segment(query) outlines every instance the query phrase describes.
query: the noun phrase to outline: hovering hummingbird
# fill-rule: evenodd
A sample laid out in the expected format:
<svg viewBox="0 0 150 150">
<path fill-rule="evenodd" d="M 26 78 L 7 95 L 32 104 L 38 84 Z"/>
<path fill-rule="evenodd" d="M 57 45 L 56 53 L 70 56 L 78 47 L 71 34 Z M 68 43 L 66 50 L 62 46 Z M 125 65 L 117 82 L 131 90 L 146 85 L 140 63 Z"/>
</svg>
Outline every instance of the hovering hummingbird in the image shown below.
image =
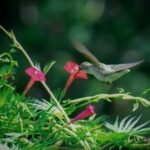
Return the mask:
<svg viewBox="0 0 150 150">
<path fill-rule="evenodd" d="M 108 65 L 101 62 L 83 45 L 78 41 L 73 41 L 73 44 L 74 48 L 86 57 L 92 62 L 84 62 L 80 64 L 80 68 L 86 72 L 93 75 L 96 78 L 102 82 L 107 83 L 111 83 L 130 71 L 130 68 L 134 67 L 142 63 L 143 61 L 144 60 L 140 61 L 131 63 L 121 64 L 108 64 Z"/>
</svg>

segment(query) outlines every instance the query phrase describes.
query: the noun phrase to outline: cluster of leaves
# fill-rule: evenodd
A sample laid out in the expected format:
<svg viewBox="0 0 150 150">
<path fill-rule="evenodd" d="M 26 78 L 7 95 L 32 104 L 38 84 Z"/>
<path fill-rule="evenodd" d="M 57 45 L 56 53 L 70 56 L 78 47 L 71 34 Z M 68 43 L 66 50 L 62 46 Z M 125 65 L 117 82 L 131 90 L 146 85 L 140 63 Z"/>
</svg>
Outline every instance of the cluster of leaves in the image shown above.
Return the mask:
<svg viewBox="0 0 150 150">
<path fill-rule="evenodd" d="M 40 149 L 62 149 L 66 147 L 71 148 L 81 148 L 79 141 L 81 140 L 85 141 L 90 145 L 91 149 L 101 149 L 110 147 L 113 148 L 119 147 L 122 148 L 133 148 L 137 149 L 139 147 L 145 148 L 149 146 L 148 141 L 144 135 L 148 135 L 150 132 L 150 128 L 146 128 L 147 122 L 137 126 L 139 119 L 134 117 L 129 119 L 127 117 L 119 123 L 117 118 L 114 125 L 107 122 L 105 116 L 98 117 L 97 119 L 91 118 L 88 120 L 82 120 L 72 125 L 76 128 L 76 132 L 73 131 L 68 127 L 63 128 L 63 117 L 57 107 L 49 101 L 45 100 L 40 100 L 32 98 L 26 98 L 20 94 L 16 93 L 12 88 L 5 86 L 0 89 L 0 133 L 0 142 L 14 149 Z M 52 133 L 55 132 L 55 134 Z"/>
<path fill-rule="evenodd" d="M 66 124 L 66 120 L 63 112 L 65 111 L 67 115 L 69 115 L 78 109 L 78 107 L 87 105 L 89 103 L 97 102 L 102 99 L 111 101 L 113 99 L 118 99 L 125 100 L 127 99 L 132 100 L 139 104 L 143 104 L 145 106 L 150 107 L 149 101 L 141 97 L 135 97 L 130 95 L 126 93 L 108 94 L 101 94 L 90 97 L 86 97 L 68 101 L 68 100 L 62 101 L 63 96 L 62 96 L 61 92 L 56 93 L 58 102 L 54 101 L 54 97 L 51 93 L 51 98 L 46 100 L 42 99 L 42 100 L 25 96 L 17 92 L 14 87 L 13 82 L 10 78 L 11 77 L 15 78 L 15 70 L 17 66 L 17 62 L 13 59 L 10 52 L 8 53 L 4 53 L 0 55 L 0 61 L 1 65 L 0 74 L 0 79 L 1 83 L 0 88 L 0 149 L 5 146 L 5 149 L 24 150 L 29 149 L 33 150 L 60 149 L 84 149 L 88 150 L 107 149 L 125 148 L 132 149 L 146 149 L 150 148 L 149 140 L 148 136 L 150 132 L 150 128 L 146 126 L 150 123 L 148 122 L 138 125 L 139 117 L 125 117 L 119 124 L 118 117 L 114 124 L 108 123 L 105 116 L 96 117 L 92 116 L 87 120 L 81 120 L 76 122 L 72 124 Z M 53 62 L 48 64 L 45 68 L 45 73 L 47 73 L 50 68 L 53 64 Z M 17 41 L 15 37 L 12 38 L 17 43 L 15 47 L 19 46 L 19 50 L 22 49 L 21 45 L 18 45 Z"/>
<path fill-rule="evenodd" d="M 15 71 L 15 67 L 19 66 L 18 65 L 17 61 L 13 60 L 12 56 L 10 55 L 16 51 L 13 49 L 12 49 L 8 52 L 7 52 L 0 54 L 0 87 L 1 87 L 5 86 L 3 85 L 11 87 L 11 86 L 10 84 L 6 84 L 8 83 L 8 79 L 11 79 L 9 78 L 13 79 L 14 77 Z"/>
</svg>

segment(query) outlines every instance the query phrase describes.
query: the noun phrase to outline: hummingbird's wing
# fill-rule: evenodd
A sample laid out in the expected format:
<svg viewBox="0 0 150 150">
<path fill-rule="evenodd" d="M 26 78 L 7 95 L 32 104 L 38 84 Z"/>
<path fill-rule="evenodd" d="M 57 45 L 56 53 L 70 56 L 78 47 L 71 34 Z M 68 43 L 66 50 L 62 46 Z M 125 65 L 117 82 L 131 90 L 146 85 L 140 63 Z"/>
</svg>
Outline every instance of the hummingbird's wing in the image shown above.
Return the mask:
<svg viewBox="0 0 150 150">
<path fill-rule="evenodd" d="M 88 50 L 85 46 L 78 41 L 77 40 L 73 40 L 72 43 L 75 49 L 82 54 L 87 58 L 93 63 L 99 67 L 100 67 L 100 63 L 101 64 L 99 60 Z"/>
<path fill-rule="evenodd" d="M 114 69 L 114 72 L 117 72 L 129 69 L 138 65 L 142 63 L 143 61 L 144 60 L 132 63 L 121 64 L 115 65 L 107 65 L 110 66 L 113 71 Z"/>
</svg>

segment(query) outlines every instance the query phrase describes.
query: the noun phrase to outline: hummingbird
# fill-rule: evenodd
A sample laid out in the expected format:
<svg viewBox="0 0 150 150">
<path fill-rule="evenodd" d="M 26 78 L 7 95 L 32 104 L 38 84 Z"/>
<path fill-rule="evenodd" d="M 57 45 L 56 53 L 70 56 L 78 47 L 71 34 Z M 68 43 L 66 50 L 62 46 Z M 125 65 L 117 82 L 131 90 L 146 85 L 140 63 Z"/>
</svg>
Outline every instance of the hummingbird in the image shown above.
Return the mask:
<svg viewBox="0 0 150 150">
<path fill-rule="evenodd" d="M 93 75 L 96 78 L 100 81 L 109 84 L 118 79 L 127 73 L 130 72 L 130 68 L 132 68 L 142 63 L 143 61 L 143 60 L 131 63 L 119 64 L 106 64 L 99 61 L 85 46 L 78 41 L 75 40 L 72 42 L 75 49 L 90 60 L 90 62 L 84 62 L 80 64 L 80 69 L 83 70 L 89 74 Z"/>
</svg>

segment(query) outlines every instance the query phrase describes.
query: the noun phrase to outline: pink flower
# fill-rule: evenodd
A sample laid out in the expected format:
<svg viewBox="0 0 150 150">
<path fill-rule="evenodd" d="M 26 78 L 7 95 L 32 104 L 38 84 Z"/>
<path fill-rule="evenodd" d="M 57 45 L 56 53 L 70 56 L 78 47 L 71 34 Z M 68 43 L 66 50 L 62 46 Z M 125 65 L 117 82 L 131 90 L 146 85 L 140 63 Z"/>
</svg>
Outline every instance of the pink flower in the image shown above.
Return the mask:
<svg viewBox="0 0 150 150">
<path fill-rule="evenodd" d="M 94 106 L 90 105 L 89 105 L 85 108 L 87 109 L 83 111 L 76 116 L 71 120 L 69 124 L 70 124 L 77 121 L 85 118 L 89 116 L 94 114 L 95 113 L 94 108 Z"/>
<path fill-rule="evenodd" d="M 88 78 L 86 72 L 81 70 L 80 69 L 78 64 L 72 61 L 68 61 L 65 65 L 64 68 L 69 74 L 70 72 L 70 75 L 66 83 L 64 90 L 65 93 L 69 87 L 76 78 L 85 79 L 87 79 Z"/>
<path fill-rule="evenodd" d="M 40 81 L 46 81 L 46 78 L 44 73 L 38 69 L 34 67 L 30 67 L 26 69 L 25 72 L 30 78 L 30 79 L 23 93 L 23 95 L 25 95 L 33 85 L 35 82 Z"/>
</svg>

